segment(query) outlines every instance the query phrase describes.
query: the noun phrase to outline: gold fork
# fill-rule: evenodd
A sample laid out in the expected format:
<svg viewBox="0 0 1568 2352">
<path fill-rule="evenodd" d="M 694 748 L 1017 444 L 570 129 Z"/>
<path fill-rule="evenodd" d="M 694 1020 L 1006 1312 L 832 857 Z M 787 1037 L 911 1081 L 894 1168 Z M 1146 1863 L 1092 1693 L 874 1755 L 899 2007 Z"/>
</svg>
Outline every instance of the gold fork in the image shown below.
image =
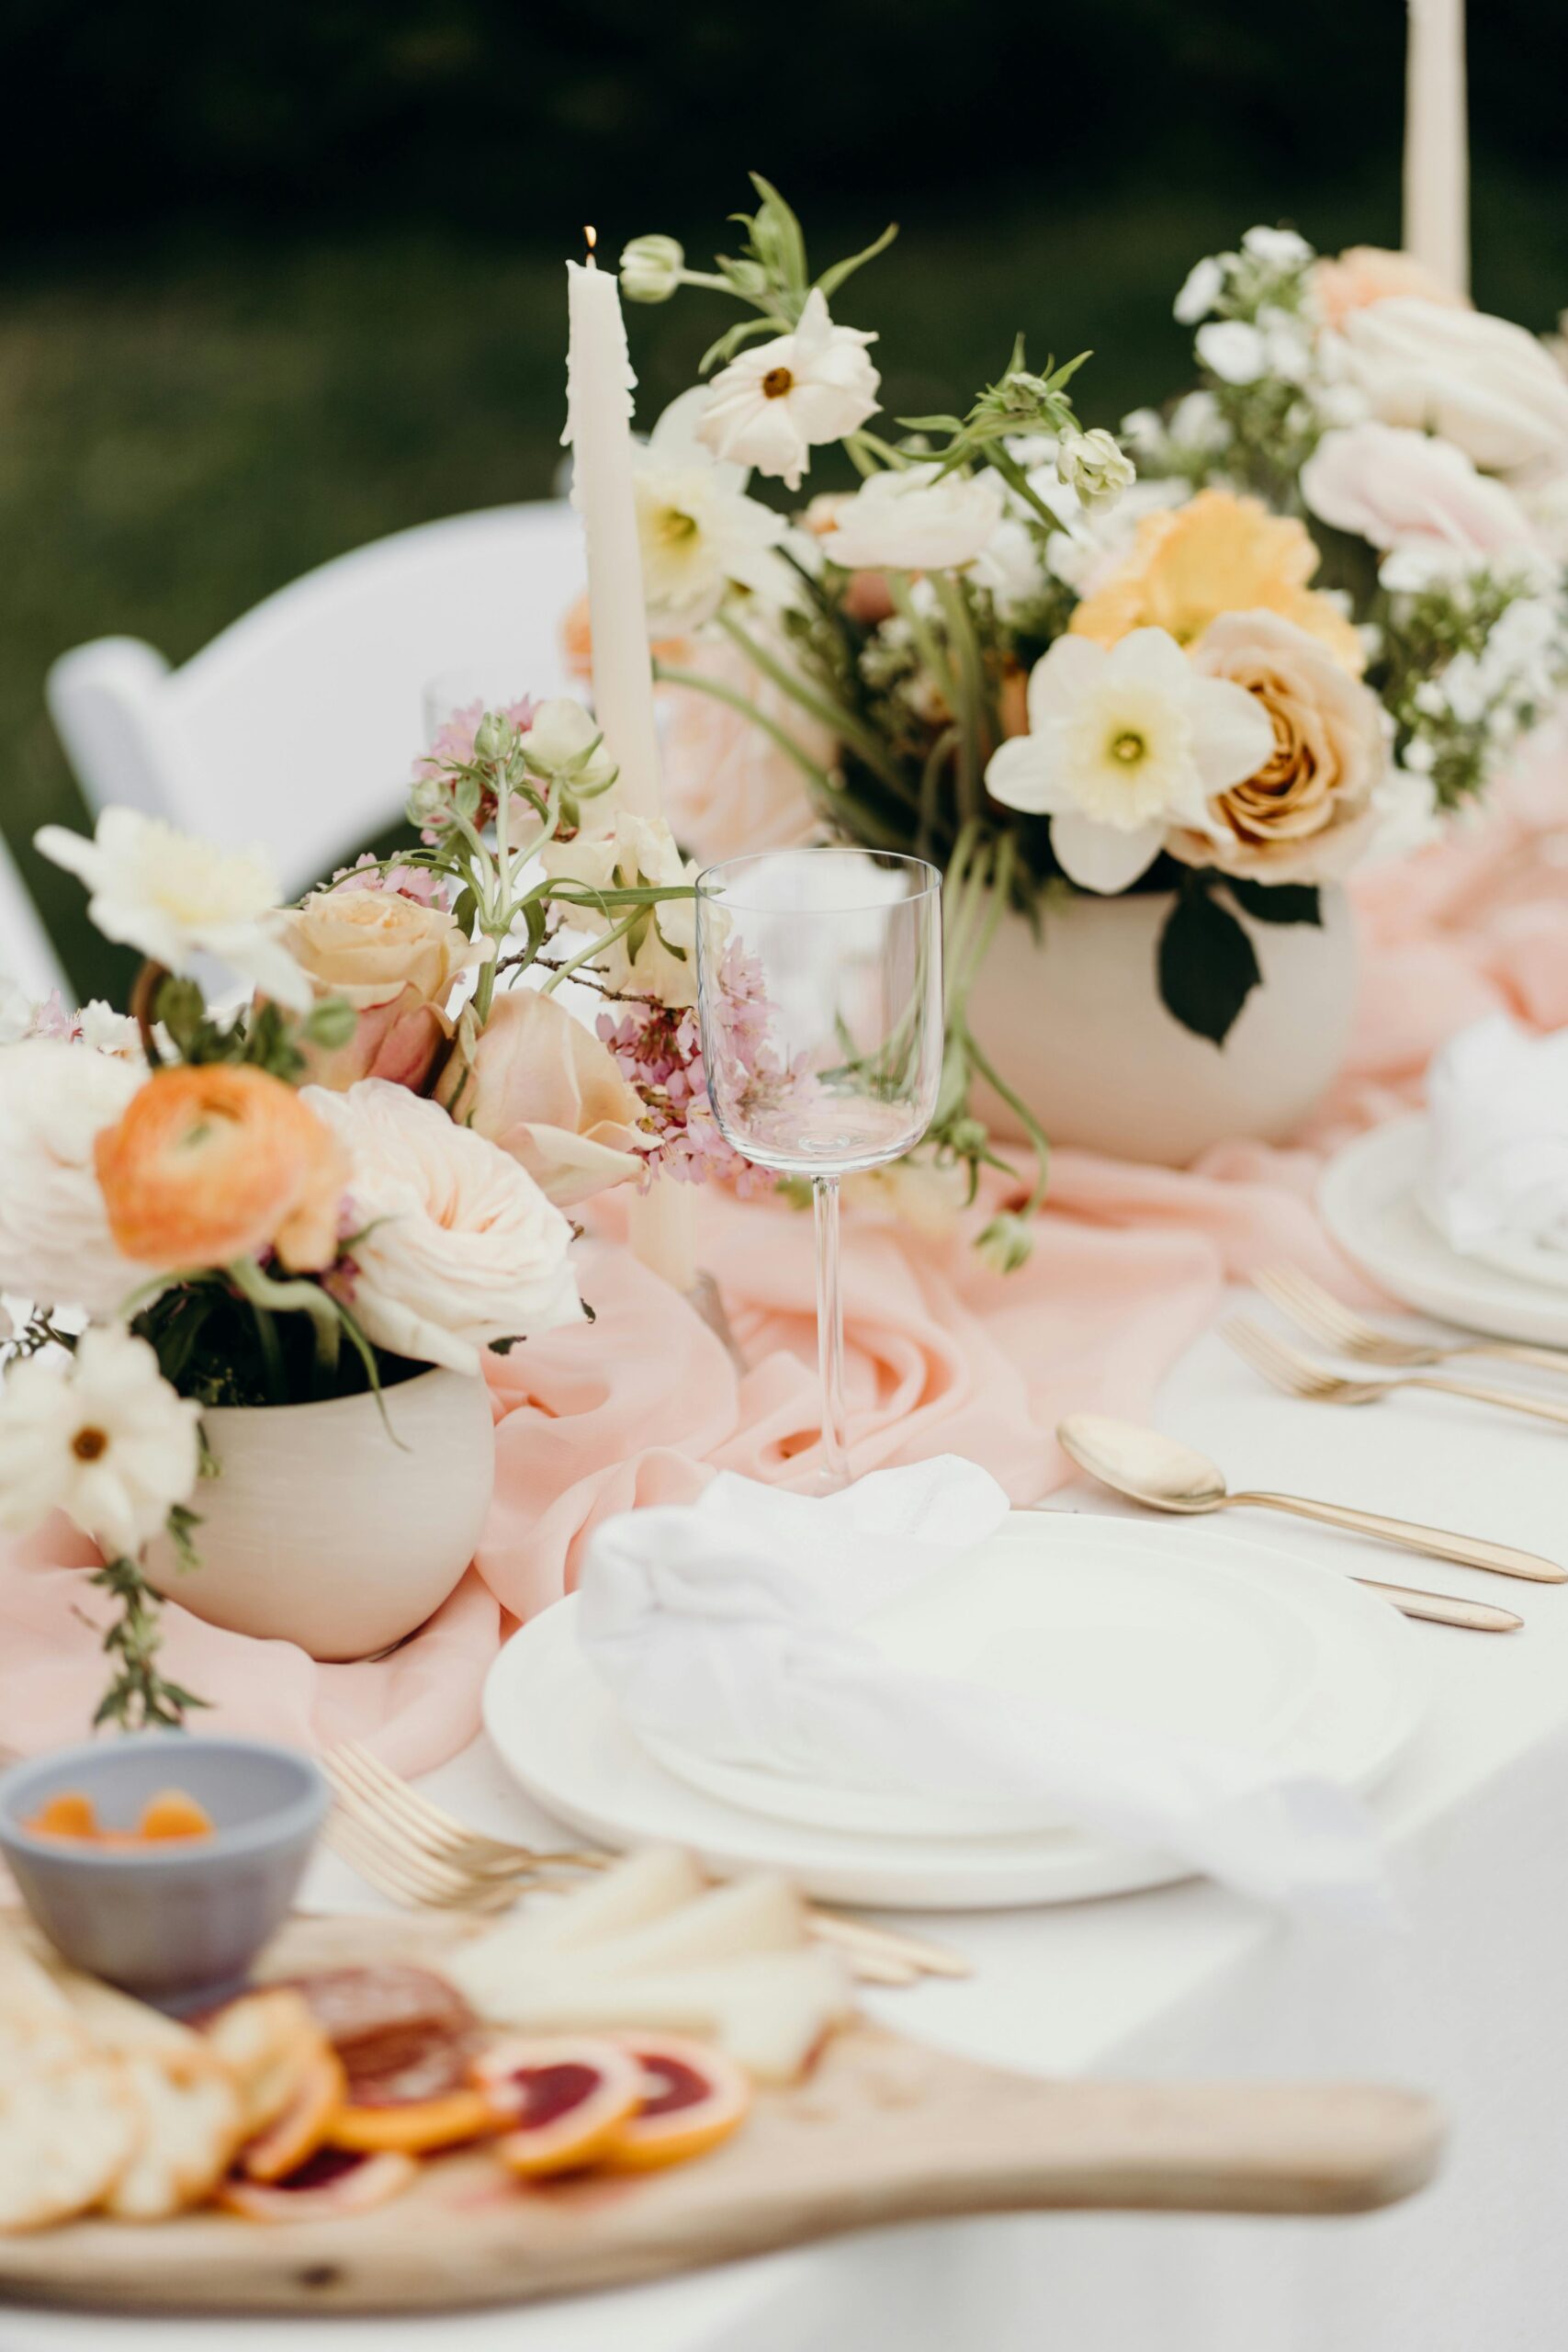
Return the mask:
<svg viewBox="0 0 1568 2352">
<path fill-rule="evenodd" d="M 339 1800 L 328 1837 L 356 1869 L 370 1861 L 400 1879 L 403 1898 L 442 1907 L 490 1910 L 508 1906 L 525 1883 L 542 1883 L 565 1871 L 604 1869 L 617 1857 L 598 1851 L 546 1851 L 475 1832 L 403 1781 L 355 1742 L 333 1748 L 321 1761 Z M 971 1973 L 969 1962 L 947 1947 L 901 1930 L 875 1927 L 812 1906 L 807 1917 L 813 1938 L 842 1948 L 870 1982 L 909 1983 L 919 1973 L 960 1978 Z M 355 1844 L 356 1855 L 348 1853 L 344 1838 Z"/>
<path fill-rule="evenodd" d="M 1286 1341 L 1241 1317 L 1222 1325 L 1222 1334 L 1256 1372 L 1285 1392 L 1314 1401 L 1350 1406 L 1372 1404 L 1403 1388 L 1414 1388 L 1495 1406 L 1568 1427 L 1568 1407 L 1476 1383 L 1463 1382 L 1428 1374 L 1405 1373 L 1377 1380 L 1359 1380 L 1314 1363 Z"/>
<path fill-rule="evenodd" d="M 1389 1367 L 1422 1367 L 1440 1364 L 1453 1359 L 1477 1355 L 1568 1374 L 1568 1352 L 1512 1341 L 1474 1338 L 1439 1344 L 1404 1340 L 1384 1331 L 1353 1311 L 1299 1269 L 1282 1264 L 1260 1270 L 1252 1276 L 1256 1289 L 1306 1332 L 1344 1355 Z"/>
</svg>

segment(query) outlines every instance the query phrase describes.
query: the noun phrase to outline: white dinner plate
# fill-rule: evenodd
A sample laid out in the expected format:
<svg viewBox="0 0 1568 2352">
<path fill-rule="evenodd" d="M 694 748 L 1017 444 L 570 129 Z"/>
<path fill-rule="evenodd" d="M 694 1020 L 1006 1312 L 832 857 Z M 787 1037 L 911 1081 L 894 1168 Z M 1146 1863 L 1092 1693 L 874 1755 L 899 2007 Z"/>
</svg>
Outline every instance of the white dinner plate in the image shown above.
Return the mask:
<svg viewBox="0 0 1568 2352">
<path fill-rule="evenodd" d="M 1568 1292 L 1561 1283 L 1533 1279 L 1523 1272 L 1454 1250 L 1420 1205 L 1418 1191 L 1427 1159 L 1427 1119 L 1418 1113 L 1373 1128 L 1337 1154 L 1319 1181 L 1318 1204 L 1325 1223 L 1342 1248 L 1381 1286 L 1410 1306 L 1444 1321 L 1496 1337 L 1568 1349 Z"/>
<path fill-rule="evenodd" d="M 1220 1557 L 1175 1557 L 1156 1527 L 1099 1518 L 1018 1511 L 986 1543 L 862 1622 L 858 1629 L 897 1669 L 1032 1697 L 1123 1724 L 1274 1754 L 1306 1711 L 1320 1674 L 1321 1645 L 1312 1622 L 1241 1565 Z M 966 1837 L 1062 1827 L 1059 1813 L 1045 1798 L 964 1802 L 921 1791 L 858 1788 L 713 1758 L 639 1731 L 641 1743 L 667 1770 L 730 1805 L 814 1826 L 887 1837 Z"/>
<path fill-rule="evenodd" d="M 531 1799 L 575 1832 L 619 1849 L 654 1841 L 689 1845 L 717 1873 L 768 1867 L 791 1874 L 817 1899 L 876 1906 L 970 1909 L 1071 1901 L 1169 1883 L 1190 1873 L 1168 1854 L 1121 1847 L 1069 1828 L 984 1836 L 889 1838 L 785 1821 L 728 1804 L 665 1770 L 623 1724 L 612 1695 L 582 1655 L 576 1639 L 576 1602 L 568 1599 L 522 1627 L 497 1657 L 484 1686 L 484 1724 L 505 1766 Z M 1043 1520 L 1066 1519 L 1077 1535 L 1100 1527 L 1108 1544 L 1135 1533 L 1158 1544 L 1171 1566 L 1187 1559 L 1238 1568 L 1306 1620 L 1317 1643 L 1318 1668 L 1309 1702 L 1280 1747 L 1281 1759 L 1364 1790 L 1389 1770 L 1415 1732 L 1422 1708 L 1411 1627 L 1390 1608 L 1334 1570 L 1190 1523 L 1131 1521 L 1048 1512 Z"/>
</svg>

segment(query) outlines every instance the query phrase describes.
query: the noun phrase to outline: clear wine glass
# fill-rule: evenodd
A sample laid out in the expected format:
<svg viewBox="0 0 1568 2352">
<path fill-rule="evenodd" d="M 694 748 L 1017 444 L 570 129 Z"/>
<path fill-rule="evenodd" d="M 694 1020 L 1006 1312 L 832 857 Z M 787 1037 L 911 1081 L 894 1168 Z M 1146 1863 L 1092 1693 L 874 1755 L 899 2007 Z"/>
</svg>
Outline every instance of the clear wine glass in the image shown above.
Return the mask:
<svg viewBox="0 0 1568 2352">
<path fill-rule="evenodd" d="M 842 1385 L 843 1335 L 839 1262 L 839 1189 L 841 1177 L 895 1160 L 920 1140 L 936 1107 L 943 1049 L 940 873 L 921 859 L 860 849 L 823 847 L 759 853 L 707 868 L 696 884 L 696 952 L 702 1047 L 709 1099 L 723 1136 L 753 1163 L 812 1182 L 817 1228 L 818 1348 L 823 1396 L 823 1488 L 847 1484 Z"/>
</svg>

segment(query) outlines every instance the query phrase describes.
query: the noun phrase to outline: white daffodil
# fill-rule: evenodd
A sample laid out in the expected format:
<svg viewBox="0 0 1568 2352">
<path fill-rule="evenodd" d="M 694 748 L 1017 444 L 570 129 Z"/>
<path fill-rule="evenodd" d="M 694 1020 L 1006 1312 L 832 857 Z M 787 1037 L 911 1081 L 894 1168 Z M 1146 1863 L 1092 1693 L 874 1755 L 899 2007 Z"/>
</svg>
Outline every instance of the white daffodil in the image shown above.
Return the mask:
<svg viewBox="0 0 1568 2352">
<path fill-rule="evenodd" d="M 776 603 L 788 601 L 792 575 L 774 551 L 788 527 L 785 518 L 745 493 L 749 476 L 744 467 L 717 459 L 696 434 L 710 396 L 706 388 L 697 387 L 678 398 L 660 417 L 649 443 L 634 458 L 634 491 L 644 588 L 651 628 L 673 631 L 695 628 L 712 616 L 731 585 L 740 586 Z"/>
<path fill-rule="evenodd" d="M 987 790 L 1005 806 L 1051 817 L 1052 847 L 1066 875 L 1082 888 L 1106 895 L 1123 890 L 1149 866 L 1173 827 L 1219 835 L 1208 806 L 1212 797 L 1258 771 L 1273 749 L 1273 729 L 1259 702 L 1242 686 L 1200 676 L 1168 631 L 1152 628 L 1134 630 L 1110 650 L 1071 634 L 1056 640 L 1031 674 L 1028 690 L 1030 733 L 1001 744 L 986 772 Z"/>
<path fill-rule="evenodd" d="M 833 561 L 849 570 L 944 571 L 972 563 L 990 540 L 1007 509 L 1000 481 L 989 469 L 974 477 L 942 471 L 936 462 L 874 473 L 833 514 L 833 528 L 822 540 L 824 551 Z"/>
<path fill-rule="evenodd" d="M 13 1365 L 0 1391 L 0 1526 L 16 1534 L 31 1530 L 55 1510 L 62 1510 L 110 1556 L 133 1555 L 163 1527 L 170 1507 L 186 1500 L 197 1480 L 199 1405 L 180 1397 L 162 1375 L 152 1347 L 116 1324 L 85 1330 L 69 1359 L 35 1357 Z"/>
<path fill-rule="evenodd" d="M 810 445 L 837 441 L 862 425 L 878 406 L 879 376 L 864 351 L 876 335 L 833 324 L 820 289 L 812 289 L 795 330 L 744 351 L 714 379 L 706 393 L 697 437 L 720 459 L 750 466 L 796 490 L 808 465 Z"/>
<path fill-rule="evenodd" d="M 302 1012 L 312 1002 L 310 984 L 283 944 L 272 922 L 282 896 L 270 860 L 261 849 L 229 853 L 130 808 L 114 807 L 101 811 L 93 840 L 57 826 L 45 826 L 35 837 L 39 852 L 80 877 L 89 888 L 89 915 L 103 935 L 174 971 L 188 971 L 201 954 L 210 955 L 280 1002 Z"/>
</svg>

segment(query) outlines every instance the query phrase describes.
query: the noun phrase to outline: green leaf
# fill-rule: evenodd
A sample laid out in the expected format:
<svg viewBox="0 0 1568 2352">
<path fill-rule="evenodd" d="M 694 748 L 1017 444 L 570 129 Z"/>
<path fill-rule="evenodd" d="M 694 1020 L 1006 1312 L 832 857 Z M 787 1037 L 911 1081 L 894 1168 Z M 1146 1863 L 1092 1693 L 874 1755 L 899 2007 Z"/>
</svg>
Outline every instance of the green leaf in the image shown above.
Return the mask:
<svg viewBox="0 0 1568 2352">
<path fill-rule="evenodd" d="M 1160 997 L 1172 1015 L 1190 1031 L 1222 1046 L 1261 974 L 1252 942 L 1234 914 L 1212 897 L 1204 884 L 1194 882 L 1185 885 L 1161 934 L 1156 956 Z"/>
<path fill-rule="evenodd" d="M 1244 910 L 1260 922 L 1278 924 L 1322 924 L 1320 892 L 1315 886 L 1285 884 L 1270 886 L 1249 879 L 1226 876 L 1225 888 Z"/>
<path fill-rule="evenodd" d="M 886 250 L 898 234 L 897 223 L 890 223 L 873 243 L 857 254 L 832 266 L 821 275 L 816 282 L 825 300 L 829 299 L 851 275 Z"/>
<path fill-rule="evenodd" d="M 727 363 L 746 342 L 759 335 L 777 334 L 776 322 L 768 317 L 737 322 L 713 343 L 704 354 L 699 363 L 699 374 L 706 374 L 712 367 L 721 361 Z"/>
<path fill-rule="evenodd" d="M 347 1044 L 355 1033 L 357 1016 L 354 1007 L 343 997 L 330 997 L 314 1005 L 303 1021 L 301 1034 L 306 1040 L 329 1051 L 337 1049 Z"/>
</svg>

